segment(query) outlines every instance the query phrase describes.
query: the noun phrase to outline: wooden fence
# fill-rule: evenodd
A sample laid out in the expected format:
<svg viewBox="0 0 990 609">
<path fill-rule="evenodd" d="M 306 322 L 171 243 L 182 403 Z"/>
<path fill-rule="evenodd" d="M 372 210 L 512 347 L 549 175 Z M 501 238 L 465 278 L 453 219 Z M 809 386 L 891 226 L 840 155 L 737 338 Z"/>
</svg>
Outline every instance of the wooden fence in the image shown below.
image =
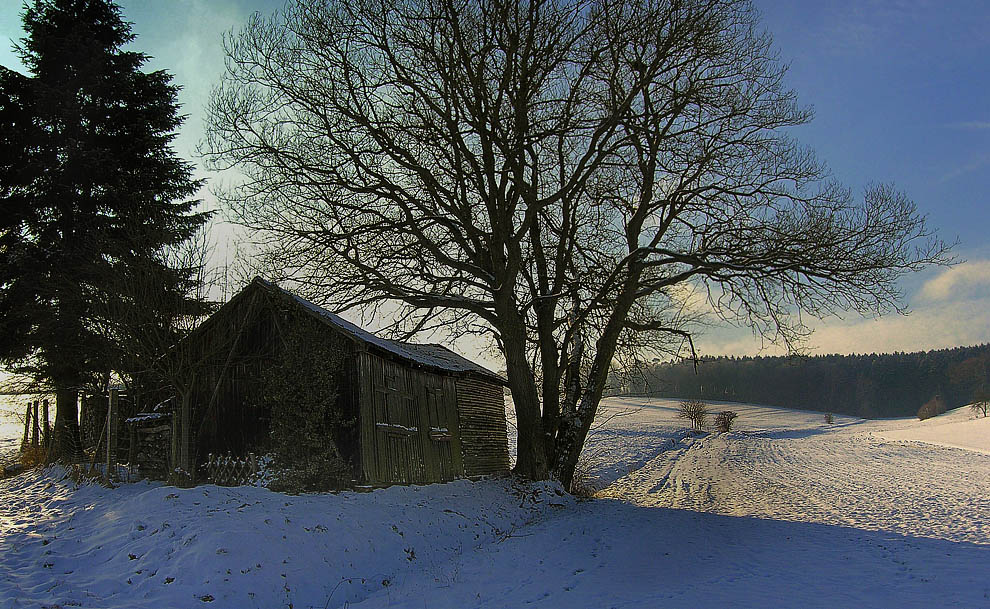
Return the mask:
<svg viewBox="0 0 990 609">
<path fill-rule="evenodd" d="M 24 422 L 24 430 L 21 445 L 21 454 L 31 454 L 32 460 L 42 460 L 46 449 L 51 442 L 51 429 L 49 415 L 49 400 L 28 402 L 25 413 Z M 39 406 L 41 410 L 41 418 L 39 418 Z"/>
<path fill-rule="evenodd" d="M 205 462 L 201 467 L 205 470 L 207 481 L 220 486 L 236 486 L 248 484 L 257 476 L 259 468 L 257 459 L 253 453 L 248 453 L 247 457 L 236 457 L 229 453 L 225 455 L 214 455 L 212 453 L 207 455 Z"/>
</svg>

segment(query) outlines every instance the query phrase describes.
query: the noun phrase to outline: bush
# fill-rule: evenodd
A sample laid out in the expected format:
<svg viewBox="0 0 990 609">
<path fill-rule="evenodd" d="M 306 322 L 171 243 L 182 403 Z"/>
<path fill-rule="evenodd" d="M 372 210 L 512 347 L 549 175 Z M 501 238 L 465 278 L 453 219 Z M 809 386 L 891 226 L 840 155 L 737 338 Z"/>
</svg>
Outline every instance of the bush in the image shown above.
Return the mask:
<svg viewBox="0 0 990 609">
<path fill-rule="evenodd" d="M 283 334 L 284 348 L 274 365 L 262 375 L 264 398 L 271 412 L 270 440 L 273 459 L 273 479 L 269 486 L 272 490 L 289 493 L 335 490 L 348 486 L 353 476 L 352 467 L 341 454 L 336 440 L 355 426 L 356 421 L 344 419 L 336 405 L 339 391 L 336 380 L 337 372 L 343 363 L 344 345 L 334 336 L 311 326 L 316 323 L 302 317 L 287 323 Z"/>
<path fill-rule="evenodd" d="M 990 413 L 990 394 L 982 390 L 980 390 L 973 394 L 973 402 L 970 406 L 971 410 L 978 415 L 982 415 L 986 419 Z"/>
<path fill-rule="evenodd" d="M 677 416 L 690 421 L 694 430 L 701 431 L 704 429 L 708 414 L 708 404 L 702 401 L 696 400 L 682 402 Z"/>
<path fill-rule="evenodd" d="M 738 416 L 738 413 L 729 410 L 725 410 L 717 414 L 714 420 L 715 429 L 719 432 L 727 432 L 731 431 L 735 420 Z"/>
<path fill-rule="evenodd" d="M 936 395 L 927 402 L 918 410 L 917 415 L 920 421 L 942 414 L 946 411 L 945 403 L 940 396 Z"/>
<path fill-rule="evenodd" d="M 830 425 L 834 423 L 834 415 L 830 412 L 826 412 L 824 416 L 825 423 Z"/>
<path fill-rule="evenodd" d="M 593 498 L 596 494 L 598 490 L 595 485 L 595 478 L 591 474 L 591 464 L 588 458 L 582 455 L 576 464 L 569 490 L 570 494 L 576 497 L 583 498 Z"/>
</svg>

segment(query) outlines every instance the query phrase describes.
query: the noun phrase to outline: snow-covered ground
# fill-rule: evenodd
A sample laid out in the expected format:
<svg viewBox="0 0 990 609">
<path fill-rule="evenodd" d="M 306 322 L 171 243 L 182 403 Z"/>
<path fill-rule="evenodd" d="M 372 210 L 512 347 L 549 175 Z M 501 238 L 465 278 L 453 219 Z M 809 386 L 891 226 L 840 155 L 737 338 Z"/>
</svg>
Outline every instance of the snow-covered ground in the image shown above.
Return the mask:
<svg viewBox="0 0 990 609">
<path fill-rule="evenodd" d="M 0 467 L 15 460 L 19 449 L 23 431 L 23 421 L 14 410 L 14 404 L 8 402 L 0 399 Z"/>
<path fill-rule="evenodd" d="M 990 432 L 985 419 L 976 420 L 966 407 L 922 423 L 914 419 L 868 421 L 837 416 L 834 425 L 825 425 L 822 413 L 728 404 L 719 407 L 738 411 L 737 431 L 696 437 L 689 435 L 651 452 L 648 445 L 638 450 L 636 468 L 615 480 L 613 472 L 605 471 L 601 496 L 618 498 L 643 506 L 684 509 L 730 515 L 819 523 L 958 541 L 990 543 L 990 454 L 916 442 L 936 429 L 946 429 L 945 438 Z M 611 410 L 635 413 L 618 419 L 623 427 L 637 427 L 636 419 L 645 419 L 659 426 L 664 420 L 675 426 L 675 403 L 651 405 L 621 401 L 610 404 Z M 636 451 L 628 445 L 622 449 L 625 456 Z M 936 427 L 938 418 L 949 423 Z"/>
<path fill-rule="evenodd" d="M 925 423 L 907 419 L 871 421 L 842 417 L 826 426 L 822 414 L 743 405 L 716 405 L 741 413 L 733 433 L 691 435 L 676 416 L 676 401 L 612 399 L 591 438 L 583 465 L 585 483 L 601 489 L 596 500 L 575 500 L 551 485 L 495 480 L 328 495 L 285 496 L 262 489 L 205 486 L 186 490 L 140 482 L 111 489 L 64 479 L 61 470 L 35 471 L 0 482 L 0 607 L 402 607 L 407 608 L 524 607 L 610 608 L 676 607 L 990 607 L 990 497 L 990 455 L 986 422 L 961 409 Z"/>
<path fill-rule="evenodd" d="M 886 439 L 895 440 L 921 442 L 976 451 L 990 454 L 990 418 L 979 416 L 969 408 L 959 408 L 939 416 L 920 422 L 910 419 L 902 419 L 899 424 L 886 424 L 877 434 Z"/>
</svg>

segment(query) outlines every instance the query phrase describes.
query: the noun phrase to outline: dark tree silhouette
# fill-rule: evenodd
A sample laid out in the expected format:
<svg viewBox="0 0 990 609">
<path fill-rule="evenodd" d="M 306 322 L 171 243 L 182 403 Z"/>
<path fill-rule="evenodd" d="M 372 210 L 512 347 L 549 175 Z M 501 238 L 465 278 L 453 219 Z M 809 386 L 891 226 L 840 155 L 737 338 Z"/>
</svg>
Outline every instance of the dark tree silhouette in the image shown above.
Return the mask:
<svg viewBox="0 0 990 609">
<path fill-rule="evenodd" d="M 179 297 L 161 301 L 196 308 L 185 296 L 191 269 L 174 269 L 165 264 L 165 252 L 191 236 L 208 216 L 193 212 L 197 202 L 189 198 L 200 188 L 190 165 L 175 156 L 170 144 L 181 121 L 176 100 L 178 88 L 165 71 L 141 72 L 146 55 L 121 49 L 135 38 L 116 5 L 108 0 L 36 0 L 24 6 L 23 23 L 27 35 L 16 49 L 31 75 L 25 77 L 5 69 L 0 82 L 5 151 L 0 186 L 5 213 L 0 214 L 2 273 L 0 277 L 0 309 L 5 313 L 0 335 L 0 359 L 55 390 L 57 403 L 53 456 L 62 457 L 77 446 L 78 423 L 76 407 L 78 387 L 122 364 L 118 338 L 108 328 L 123 328 L 111 314 L 141 307 L 146 319 L 176 315 L 176 309 L 154 311 L 128 290 L 150 284 Z"/>
</svg>

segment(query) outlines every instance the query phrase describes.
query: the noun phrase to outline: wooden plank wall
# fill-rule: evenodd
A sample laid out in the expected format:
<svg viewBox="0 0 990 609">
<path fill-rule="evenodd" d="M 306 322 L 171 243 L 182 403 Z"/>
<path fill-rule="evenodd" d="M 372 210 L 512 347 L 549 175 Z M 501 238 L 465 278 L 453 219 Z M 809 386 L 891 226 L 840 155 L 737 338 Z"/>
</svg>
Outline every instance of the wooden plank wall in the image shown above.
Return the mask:
<svg viewBox="0 0 990 609">
<path fill-rule="evenodd" d="M 453 378 L 413 368 L 363 351 L 358 357 L 360 413 L 359 417 L 361 466 L 364 481 L 371 484 L 401 484 L 449 481 L 464 476 L 458 420 L 455 382 Z"/>
<path fill-rule="evenodd" d="M 358 391 L 359 397 L 358 420 L 361 462 L 360 468 L 364 481 L 368 483 L 382 482 L 379 479 L 375 445 L 374 398 L 374 387 L 373 378 L 375 366 L 375 358 L 366 352 L 361 352 L 358 356 L 357 368 L 359 375 Z"/>
<path fill-rule="evenodd" d="M 474 476 L 505 472 L 509 469 L 508 445 L 504 404 L 504 395 L 502 387 L 475 377 L 463 377 L 456 380 L 456 388 L 460 434 L 464 471 L 467 476 Z"/>
</svg>

